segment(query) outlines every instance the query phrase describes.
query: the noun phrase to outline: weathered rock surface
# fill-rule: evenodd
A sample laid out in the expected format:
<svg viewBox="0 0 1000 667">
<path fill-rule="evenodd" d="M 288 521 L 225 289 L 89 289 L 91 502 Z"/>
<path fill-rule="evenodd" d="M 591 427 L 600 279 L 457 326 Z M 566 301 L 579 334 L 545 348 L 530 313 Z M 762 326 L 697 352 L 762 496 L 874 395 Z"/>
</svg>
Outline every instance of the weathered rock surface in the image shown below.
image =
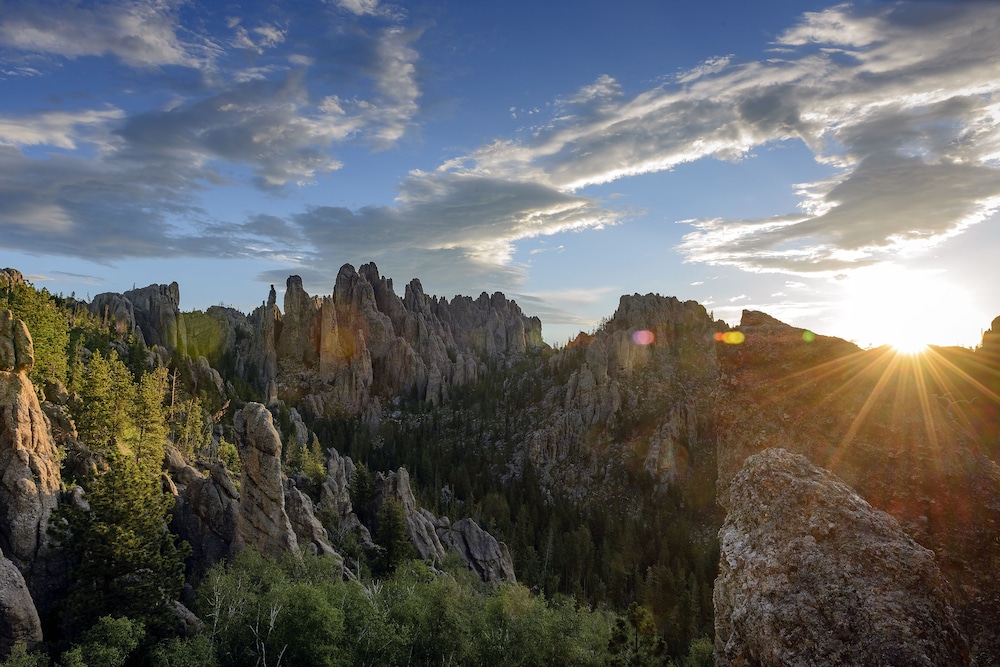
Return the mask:
<svg viewBox="0 0 1000 667">
<path fill-rule="evenodd" d="M 934 555 L 911 539 L 891 516 L 874 509 L 835 476 L 810 464 L 806 458 L 778 449 L 768 449 L 749 458 L 720 500 L 729 512 L 720 533 L 721 552 L 720 571 L 714 590 L 716 617 L 716 665 L 969 665 L 968 649 L 957 626 Z"/>
<path fill-rule="evenodd" d="M 469 517 L 448 525 L 447 519 L 438 520 L 437 534 L 443 544 L 460 555 L 469 567 L 475 571 L 483 581 L 492 583 L 499 582 L 516 583 L 516 578 L 511 557 L 507 545 L 497 540 Z"/>
<path fill-rule="evenodd" d="M 550 358 L 547 375 L 560 379 L 539 404 L 520 417 L 530 425 L 520 449 L 541 477 L 543 484 L 581 501 L 605 488 L 611 494 L 621 480 L 608 477 L 615 464 L 628 465 L 637 450 L 645 453 L 643 465 L 662 485 L 674 480 L 694 465 L 714 467 L 713 410 L 719 370 L 714 337 L 718 326 L 700 304 L 654 294 L 622 296 L 616 314 L 592 335 L 584 334 Z M 527 385 L 514 391 L 527 394 L 534 389 Z"/>
<path fill-rule="evenodd" d="M 25 285 L 26 283 L 21 272 L 16 269 L 10 268 L 0 269 L 0 289 L 8 289 L 20 285 Z"/>
<path fill-rule="evenodd" d="M 29 650 L 42 640 L 42 629 L 38 614 L 24 579 L 17 567 L 0 552 L 0 659 L 5 659 L 16 642 L 23 642 Z"/>
<path fill-rule="evenodd" d="M 238 548 L 248 545 L 253 546 L 263 554 L 278 559 L 286 552 L 298 553 L 298 546 L 295 534 L 285 508 L 284 480 L 281 468 L 281 442 L 269 411 L 260 403 L 249 403 L 235 416 L 234 425 L 238 450 L 242 467 L 239 510 L 236 534 Z"/>
<path fill-rule="evenodd" d="M 145 340 L 142 329 L 138 326 L 134 308 L 132 302 L 122 294 L 108 292 L 97 294 L 87 306 L 88 310 L 94 315 L 99 318 L 104 326 L 114 326 L 117 332 L 123 334 L 133 334 L 138 336 L 144 344 Z"/>
<path fill-rule="evenodd" d="M 13 320 L 10 311 L 0 311 L 0 349 L 7 352 L 0 374 L 0 548 L 21 571 L 30 585 L 37 560 L 48 541 L 47 528 L 49 517 L 57 505 L 61 485 L 57 451 L 34 389 L 26 374 L 32 368 L 33 360 L 31 339 L 23 322 Z"/>
<path fill-rule="evenodd" d="M 407 520 L 407 534 L 419 558 L 436 562 L 442 560 L 450 549 L 460 556 L 468 568 L 474 571 L 486 582 L 516 582 L 512 560 L 506 545 L 500 542 L 470 519 L 463 519 L 452 525 L 446 517 L 439 519 L 426 509 L 418 507 L 411 489 L 408 472 L 402 467 L 394 472 L 375 474 L 375 504 L 378 508 L 386 498 L 395 498 L 401 505 Z"/>
<path fill-rule="evenodd" d="M 341 539 L 349 533 L 353 533 L 357 536 L 358 542 L 362 547 L 369 548 L 375 547 L 369 530 L 362 523 L 354 511 L 350 495 L 350 481 L 355 469 L 353 461 L 349 456 L 341 456 L 336 449 L 332 448 L 327 451 L 327 476 L 321 487 L 320 504 L 323 508 L 333 511 L 339 519 L 339 532 Z"/>
<path fill-rule="evenodd" d="M 286 510 L 300 549 L 309 549 L 313 554 L 341 558 L 329 543 L 329 537 L 326 530 L 315 515 L 312 502 L 308 496 L 295 487 L 291 480 L 286 480 L 285 502 Z"/>
<path fill-rule="evenodd" d="M 275 336 L 275 349 L 281 376 L 277 387 L 282 398 L 294 405 L 301 404 L 376 418 L 381 409 L 376 394 L 412 396 L 434 404 L 446 398 L 450 387 L 473 381 L 486 363 L 510 364 L 528 351 L 543 348 L 539 319 L 525 317 L 517 306 L 499 293 L 474 300 L 459 296 L 451 301 L 425 296 L 418 280 L 410 281 L 402 298 L 394 293 L 391 279 L 382 277 L 373 263 L 356 270 L 350 264 L 341 267 L 331 296 L 312 297 L 305 293 L 299 276 L 291 276 L 286 283 L 285 312 Z"/>
<path fill-rule="evenodd" d="M 174 483 L 177 496 L 172 512 L 171 529 L 183 540 L 187 541 L 192 547 L 192 553 L 188 563 L 190 572 L 196 576 L 202 575 L 217 563 L 233 555 L 240 513 L 240 496 L 222 462 L 214 464 L 209 470 L 207 475 L 185 463 L 182 456 L 173 447 L 168 447 L 165 465 Z"/>
<path fill-rule="evenodd" d="M 132 304 L 136 324 L 142 332 L 146 345 L 158 345 L 169 351 L 179 348 L 184 348 L 186 344 L 186 332 L 179 308 L 180 299 L 179 286 L 175 281 L 167 285 L 152 285 L 142 288 L 126 291 L 122 296 Z"/>
</svg>

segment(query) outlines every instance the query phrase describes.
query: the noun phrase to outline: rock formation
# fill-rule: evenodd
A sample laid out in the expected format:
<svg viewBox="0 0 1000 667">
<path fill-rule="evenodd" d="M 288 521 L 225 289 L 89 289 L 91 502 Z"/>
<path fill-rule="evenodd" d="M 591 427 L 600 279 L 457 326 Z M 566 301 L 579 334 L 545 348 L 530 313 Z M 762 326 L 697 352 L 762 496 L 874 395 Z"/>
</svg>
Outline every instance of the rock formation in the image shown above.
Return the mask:
<svg viewBox="0 0 1000 667">
<path fill-rule="evenodd" d="M 40 583 L 32 581 L 32 574 L 48 541 L 47 527 L 50 514 L 56 508 L 61 484 L 57 451 L 34 389 L 27 375 L 33 365 L 33 347 L 30 336 L 23 322 L 14 319 L 10 311 L 0 311 L 0 549 L 21 571 L 33 592 Z"/>
<path fill-rule="evenodd" d="M 132 304 L 136 323 L 143 335 L 146 345 L 158 345 L 169 351 L 186 346 L 186 332 L 179 308 L 180 299 L 179 286 L 175 281 L 167 285 L 152 285 L 142 288 L 126 291 L 122 296 Z"/>
<path fill-rule="evenodd" d="M 239 518 L 237 522 L 236 539 L 239 547 L 253 546 L 262 553 L 276 559 L 288 552 L 298 553 L 298 545 L 295 533 L 285 509 L 284 478 L 281 469 L 281 442 L 269 411 L 260 403 L 249 403 L 235 416 L 234 423 L 238 450 L 243 471 L 240 488 Z"/>
<path fill-rule="evenodd" d="M 566 378 L 550 390 L 535 413 L 523 415 L 530 426 L 521 448 L 545 484 L 580 500 L 606 483 L 609 487 L 621 482 L 607 477 L 612 463 L 628 464 L 637 451 L 645 452 L 643 465 L 660 483 L 669 483 L 691 463 L 707 466 L 714 455 L 715 442 L 711 437 L 715 394 L 719 370 L 714 338 L 718 326 L 699 303 L 651 294 L 623 296 L 615 315 L 592 335 L 583 334 L 550 359 L 547 372 L 551 377 Z"/>
<path fill-rule="evenodd" d="M 0 552 L 0 659 L 6 658 L 15 643 L 23 642 L 29 650 L 42 640 L 42 630 L 40 620 L 24 579 L 17 567 Z"/>
<path fill-rule="evenodd" d="M 26 283 L 23 276 L 19 270 L 7 267 L 9 268 L 0 269 L 0 289 L 8 289 L 20 285 L 25 285 Z"/>
<path fill-rule="evenodd" d="M 483 581 L 493 583 L 501 581 L 515 583 L 516 579 L 512 560 L 506 545 L 500 542 L 470 519 L 463 519 L 452 525 L 446 517 L 438 518 L 425 508 L 418 508 L 410 486 L 409 475 L 404 467 L 394 472 L 375 474 L 375 504 L 378 508 L 386 498 L 393 498 L 400 502 L 407 520 L 407 534 L 419 558 L 436 562 L 443 559 L 449 549 L 459 555 L 468 568 L 477 573 Z"/>
<path fill-rule="evenodd" d="M 294 486 L 291 480 L 286 480 L 285 503 L 286 511 L 298 544 L 301 549 L 308 549 L 313 553 L 319 555 L 340 558 L 337 553 L 330 544 L 327 532 L 319 520 L 315 516 L 312 502 L 307 495 Z"/>
<path fill-rule="evenodd" d="M 354 533 L 357 537 L 359 544 L 365 548 L 373 548 L 374 544 L 370 532 L 362 523 L 354 511 L 350 495 L 350 481 L 355 469 L 353 461 L 349 456 L 341 456 L 336 449 L 330 448 L 327 453 L 327 475 L 321 487 L 320 504 L 323 508 L 330 510 L 338 517 L 339 523 L 338 532 L 342 538 L 350 533 Z"/>
<path fill-rule="evenodd" d="M 201 576 L 217 563 L 234 555 L 240 512 L 240 496 L 222 462 L 214 464 L 206 475 L 195 468 L 186 464 L 182 456 L 173 447 L 168 447 L 164 466 L 170 474 L 177 497 L 172 511 L 171 528 L 181 539 L 186 541 L 192 546 L 192 553 L 188 563 L 190 572 L 196 576 Z"/>
<path fill-rule="evenodd" d="M 716 613 L 716 665 L 969 665 L 968 649 L 958 629 L 933 552 L 915 543 L 891 516 L 876 510 L 834 476 L 810 464 L 806 458 L 778 449 L 768 449 L 747 459 L 743 469 L 732 479 L 726 495 L 719 499 L 729 512 L 720 533 L 721 552 L 720 571 L 714 590 Z"/>
<path fill-rule="evenodd" d="M 449 525 L 447 517 L 438 520 L 437 534 L 442 544 L 459 554 L 468 566 L 472 569 L 486 582 L 501 582 L 516 583 L 516 578 L 511 557 L 506 545 L 484 530 L 470 518 L 466 518 Z"/>
</svg>

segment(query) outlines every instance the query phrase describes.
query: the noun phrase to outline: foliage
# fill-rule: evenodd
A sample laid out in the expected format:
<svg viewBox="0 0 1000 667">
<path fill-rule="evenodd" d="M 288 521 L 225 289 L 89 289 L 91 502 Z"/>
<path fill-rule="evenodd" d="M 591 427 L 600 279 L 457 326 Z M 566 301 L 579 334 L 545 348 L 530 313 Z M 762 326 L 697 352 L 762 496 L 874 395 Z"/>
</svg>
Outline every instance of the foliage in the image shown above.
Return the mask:
<svg viewBox="0 0 1000 667">
<path fill-rule="evenodd" d="M 66 382 L 68 369 L 67 354 L 70 336 L 67 314 L 59 308 L 55 300 L 46 289 L 36 290 L 30 285 L 16 285 L 6 289 L 0 289 L 0 310 L 10 309 L 18 319 L 24 320 L 31 334 L 34 347 L 35 362 L 29 377 L 38 388 L 44 387 L 47 382 Z"/>
<path fill-rule="evenodd" d="M 114 351 L 107 358 L 99 352 L 94 352 L 77 385 L 79 400 L 72 405 L 72 412 L 80 438 L 97 450 L 103 452 L 124 444 L 125 432 L 134 408 L 135 384 L 131 373 Z"/>
<path fill-rule="evenodd" d="M 25 644 L 23 641 L 18 641 L 13 646 L 10 654 L 7 659 L 0 663 L 0 667 L 49 667 L 50 663 L 48 656 L 44 653 L 40 651 L 34 651 L 29 653 Z"/>
<path fill-rule="evenodd" d="M 108 614 L 124 615 L 146 624 L 154 631 L 160 631 L 169 621 L 168 603 L 177 599 L 183 584 L 185 548 L 179 548 L 167 528 L 173 497 L 163 493 L 158 478 L 141 467 L 132 457 L 110 449 L 106 455 L 108 468 L 85 483 L 89 511 L 73 503 L 61 505 L 52 524 L 53 531 L 67 552 L 79 557 L 79 561 L 74 569 L 75 583 L 63 604 L 64 620 L 70 633 L 74 634 L 86 628 L 98 617 Z"/>
<path fill-rule="evenodd" d="M 376 574 L 383 575 L 390 574 L 395 571 L 399 564 L 413 556 L 413 550 L 407 533 L 406 517 L 401 503 L 396 498 L 385 498 L 377 513 L 377 527 L 375 540 L 380 550 L 373 566 Z"/>
<path fill-rule="evenodd" d="M 434 574 L 425 564 L 413 561 L 402 562 L 393 575 L 384 580 L 344 581 L 328 559 L 309 555 L 276 563 L 246 549 L 231 563 L 213 568 L 198 591 L 198 609 L 207 622 L 206 631 L 220 665 L 278 664 L 313 665 L 568 665 L 605 665 L 611 618 L 607 613 L 582 608 L 568 600 L 550 602 L 517 584 L 486 588 L 463 567 L 446 574 Z"/>
<path fill-rule="evenodd" d="M 153 647 L 149 655 L 149 664 L 153 667 L 218 667 L 218 662 L 215 656 L 214 648 L 206 635 L 201 634 L 188 638 L 171 638 L 160 643 Z"/>
<path fill-rule="evenodd" d="M 129 657 L 139 646 L 146 634 L 142 623 L 123 617 L 102 616 L 89 630 L 80 637 L 80 641 L 62 656 L 59 667 L 121 667 Z"/>
</svg>

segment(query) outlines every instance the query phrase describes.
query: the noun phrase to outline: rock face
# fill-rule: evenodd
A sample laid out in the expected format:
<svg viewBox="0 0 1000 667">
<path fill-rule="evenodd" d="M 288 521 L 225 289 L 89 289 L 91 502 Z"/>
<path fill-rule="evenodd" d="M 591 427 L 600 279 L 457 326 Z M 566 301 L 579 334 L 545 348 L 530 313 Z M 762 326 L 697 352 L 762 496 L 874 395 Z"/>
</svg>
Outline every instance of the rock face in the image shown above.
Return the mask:
<svg viewBox="0 0 1000 667">
<path fill-rule="evenodd" d="M 252 545 L 262 553 L 276 559 L 288 552 L 298 553 L 298 542 L 285 508 L 284 477 L 281 470 L 281 442 L 269 411 L 260 403 L 249 403 L 235 416 L 234 423 L 238 450 L 242 466 L 241 489 L 236 535 L 238 546 Z"/>
<path fill-rule="evenodd" d="M 102 324 L 109 326 L 113 324 L 119 333 L 129 333 L 137 335 L 144 343 L 146 339 L 141 329 L 137 324 L 134 308 L 132 303 L 123 295 L 116 293 L 102 293 L 96 295 L 87 307 L 90 312 L 101 319 Z"/>
<path fill-rule="evenodd" d="M 622 296 L 616 314 L 592 335 L 583 334 L 550 359 L 547 374 L 561 380 L 547 393 L 536 412 L 522 416 L 530 425 L 521 449 L 546 485 L 581 501 L 603 484 L 611 494 L 620 480 L 607 478 L 609 467 L 631 464 L 636 452 L 642 452 L 643 467 L 662 485 L 686 474 L 690 465 L 714 466 L 713 411 L 719 369 L 714 338 L 718 326 L 700 304 L 654 294 Z M 530 393 L 533 387 L 526 386 L 515 391 Z"/>
<path fill-rule="evenodd" d="M 419 558 L 436 562 L 442 560 L 450 550 L 458 554 L 469 569 L 477 573 L 484 582 L 502 582 L 516 583 L 514 568 L 508 548 L 470 519 L 463 519 L 452 525 L 446 517 L 436 518 L 430 511 L 418 507 L 410 486 L 409 475 L 405 468 L 399 468 L 396 472 L 377 473 L 375 480 L 375 503 L 377 508 L 387 498 L 393 498 L 399 501 L 406 516 L 408 536 Z"/>
<path fill-rule="evenodd" d="M 0 289 L 8 289 L 20 285 L 26 285 L 25 281 L 20 271 L 19 270 L 7 267 L 9 268 L 0 269 Z"/>
<path fill-rule="evenodd" d="M 300 407 L 374 416 L 382 409 L 375 395 L 408 396 L 436 404 L 447 397 L 449 387 L 474 381 L 487 364 L 510 364 L 528 351 L 543 348 L 540 320 L 524 316 L 518 306 L 498 293 L 477 298 L 457 297 L 451 301 L 426 296 L 419 281 L 413 280 L 406 287 L 402 299 L 394 293 L 391 279 L 382 277 L 373 263 L 356 270 L 350 264 L 341 267 L 331 296 L 311 297 L 304 291 L 299 276 L 288 277 L 281 325 L 274 330 L 274 347 L 280 373 L 278 390 L 281 397 Z"/>
<path fill-rule="evenodd" d="M 183 321 L 180 317 L 179 304 L 180 300 L 179 287 L 175 281 L 167 285 L 152 285 L 142 288 L 126 291 L 122 296 L 132 304 L 137 325 L 141 331 L 147 345 L 158 345 L 170 351 L 184 347 L 186 342 L 186 333 Z"/>
<path fill-rule="evenodd" d="M 165 466 L 171 477 L 177 497 L 172 512 L 171 529 L 182 539 L 191 544 L 192 554 L 188 563 L 190 571 L 196 576 L 201 576 L 217 563 L 234 555 L 239 518 L 240 496 L 223 464 L 218 462 L 210 468 L 207 475 L 185 463 L 180 453 L 171 447 L 167 452 Z"/>
<path fill-rule="evenodd" d="M 38 564 L 38 558 L 47 543 L 47 527 L 50 514 L 57 506 L 60 481 L 57 450 L 52 440 L 47 421 L 40 407 L 32 384 L 26 375 L 33 365 L 33 357 L 31 339 L 23 322 L 13 320 L 10 311 L 0 311 L 0 426 L 0 549 L 21 571 L 33 589 L 32 573 Z"/>
<path fill-rule="evenodd" d="M 29 650 L 42 640 L 42 630 L 40 620 L 24 579 L 17 567 L 0 552 L 0 660 L 6 657 L 15 643 L 23 642 Z"/>
<path fill-rule="evenodd" d="M 912 540 L 889 515 L 878 511 L 832 475 L 810 464 L 806 458 L 778 449 L 769 449 L 750 457 L 728 487 L 728 494 L 720 500 L 729 512 L 720 534 L 721 551 L 720 572 L 714 591 L 716 614 L 716 665 L 969 665 L 969 654 L 943 590 L 945 585 L 932 553 Z"/>
<path fill-rule="evenodd" d="M 449 525 L 445 517 L 438 521 L 437 534 L 443 544 L 460 555 L 467 565 L 477 573 L 484 582 L 503 582 L 516 583 L 516 578 L 511 557 L 505 544 L 496 540 L 493 536 L 479 526 L 470 518 L 466 518 Z"/>
<path fill-rule="evenodd" d="M 374 544 L 370 532 L 362 523 L 354 511 L 350 495 L 350 481 L 355 469 L 353 461 L 349 456 L 341 456 L 336 449 L 332 448 L 327 451 L 327 476 L 321 487 L 320 503 L 323 508 L 328 509 L 335 513 L 339 520 L 339 526 L 338 531 L 342 537 L 353 532 L 357 537 L 360 545 L 366 548 L 373 548 Z"/>
</svg>

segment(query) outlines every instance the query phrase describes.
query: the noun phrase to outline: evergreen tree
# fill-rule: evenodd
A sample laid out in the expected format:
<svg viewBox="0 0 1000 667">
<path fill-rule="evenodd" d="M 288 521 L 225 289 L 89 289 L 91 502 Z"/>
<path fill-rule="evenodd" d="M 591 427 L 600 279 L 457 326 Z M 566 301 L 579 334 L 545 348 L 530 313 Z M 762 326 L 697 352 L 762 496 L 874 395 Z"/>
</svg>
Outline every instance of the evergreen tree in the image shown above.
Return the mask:
<svg viewBox="0 0 1000 667">
<path fill-rule="evenodd" d="M 163 493 L 158 477 L 145 470 L 131 457 L 112 449 L 106 453 L 108 469 L 93 477 L 86 486 L 89 511 L 75 504 L 66 504 L 59 508 L 55 531 L 67 552 L 80 557 L 75 569 L 75 584 L 65 602 L 64 619 L 71 634 L 84 629 L 103 614 L 124 615 L 144 622 L 157 632 L 168 619 L 167 603 L 177 599 L 183 585 L 184 559 L 187 549 L 176 547 L 173 535 L 167 530 L 173 497 Z"/>
<path fill-rule="evenodd" d="M 394 572 L 400 563 L 413 556 L 412 546 L 406 532 L 407 527 L 405 514 L 401 503 L 394 498 L 386 498 L 379 509 L 377 515 L 377 527 L 375 539 L 380 549 L 374 565 L 377 573 L 385 575 Z"/>
<path fill-rule="evenodd" d="M 151 373 L 143 374 L 138 384 L 134 402 L 131 408 L 131 417 L 134 427 L 133 433 L 128 444 L 137 463 L 150 472 L 158 472 L 162 464 L 164 453 L 164 443 L 167 431 L 164 401 L 167 383 L 167 369 L 159 368 Z"/>
<path fill-rule="evenodd" d="M 80 438 L 99 451 L 114 449 L 118 444 L 123 444 L 126 429 L 130 424 L 135 398 L 136 390 L 132 375 L 114 351 L 106 358 L 99 352 L 95 352 L 86 366 L 78 388 L 79 398 L 72 410 Z"/>
</svg>

